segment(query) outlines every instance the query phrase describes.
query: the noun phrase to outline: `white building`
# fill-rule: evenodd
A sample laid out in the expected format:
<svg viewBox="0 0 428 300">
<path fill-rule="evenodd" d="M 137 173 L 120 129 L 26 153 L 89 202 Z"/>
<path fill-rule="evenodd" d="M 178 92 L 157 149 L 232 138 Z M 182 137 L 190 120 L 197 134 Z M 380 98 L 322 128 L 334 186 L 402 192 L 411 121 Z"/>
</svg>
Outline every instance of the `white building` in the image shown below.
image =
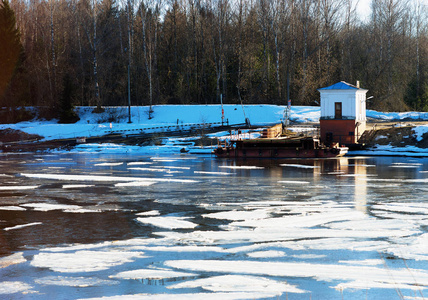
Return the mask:
<svg viewBox="0 0 428 300">
<path fill-rule="evenodd" d="M 321 99 L 320 138 L 324 143 L 329 144 L 332 142 L 349 145 L 357 143 L 359 139 L 366 129 L 366 94 L 368 90 L 360 88 L 358 81 L 356 86 L 342 81 L 330 86 L 319 89 Z"/>
</svg>

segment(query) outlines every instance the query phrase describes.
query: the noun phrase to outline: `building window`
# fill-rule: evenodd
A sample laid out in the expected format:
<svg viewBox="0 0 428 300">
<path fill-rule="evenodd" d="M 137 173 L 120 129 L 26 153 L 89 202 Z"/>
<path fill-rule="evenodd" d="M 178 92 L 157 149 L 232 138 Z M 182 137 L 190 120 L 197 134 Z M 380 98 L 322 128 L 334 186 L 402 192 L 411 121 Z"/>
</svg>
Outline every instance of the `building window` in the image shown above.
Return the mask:
<svg viewBox="0 0 428 300">
<path fill-rule="evenodd" d="M 342 102 L 335 102 L 335 119 L 342 119 Z"/>
</svg>

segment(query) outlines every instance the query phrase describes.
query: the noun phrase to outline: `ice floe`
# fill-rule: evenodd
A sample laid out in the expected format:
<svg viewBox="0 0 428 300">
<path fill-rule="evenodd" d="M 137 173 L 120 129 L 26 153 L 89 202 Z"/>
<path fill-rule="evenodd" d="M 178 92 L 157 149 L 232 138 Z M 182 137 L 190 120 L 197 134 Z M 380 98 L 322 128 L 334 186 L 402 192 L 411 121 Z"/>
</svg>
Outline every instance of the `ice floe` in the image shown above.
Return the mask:
<svg viewBox="0 0 428 300">
<path fill-rule="evenodd" d="M 27 261 L 24 257 L 22 252 L 18 252 L 8 256 L 0 258 L 0 268 L 4 268 L 9 266 L 12 265 L 22 263 Z"/>
<path fill-rule="evenodd" d="M 280 295 L 285 292 L 296 293 L 304 293 L 304 291 L 284 282 L 280 282 L 270 279 L 252 276 L 236 275 L 225 275 L 221 276 L 217 276 L 189 281 L 172 285 L 167 288 L 171 289 L 184 288 L 196 288 L 200 287 L 206 290 L 217 292 L 237 292 L 241 291 L 252 292 L 263 292 L 276 293 Z"/>
<path fill-rule="evenodd" d="M 200 171 L 194 171 L 195 174 L 199 174 L 212 175 L 231 175 L 235 173 L 221 172 L 216 172 Z"/>
<path fill-rule="evenodd" d="M 131 167 L 127 169 L 132 170 L 141 171 L 158 172 L 167 172 L 168 170 L 164 168 L 149 168 L 135 167 Z"/>
<path fill-rule="evenodd" d="M 104 270 L 108 269 L 114 266 L 121 265 L 125 263 L 134 261 L 135 259 L 144 257 L 143 252 L 115 251 L 99 251 L 82 250 L 70 253 L 42 252 L 34 256 L 33 260 L 31 262 L 31 266 L 42 268 L 48 268 L 56 272 L 69 273 L 92 272 Z"/>
<path fill-rule="evenodd" d="M 78 184 L 70 184 L 66 185 L 62 185 L 62 188 L 65 189 L 73 189 L 82 188 L 93 187 L 96 185 L 92 185 Z"/>
<path fill-rule="evenodd" d="M 34 223 L 29 223 L 20 225 L 16 225 L 16 226 L 4 228 L 5 231 L 20 229 L 28 227 L 37 225 L 41 225 L 43 223 L 41 222 L 32 222 Z"/>
<path fill-rule="evenodd" d="M 151 162 L 128 162 L 127 164 L 128 166 L 135 165 L 150 165 L 154 163 Z"/>
<path fill-rule="evenodd" d="M 61 210 L 71 212 L 80 210 L 83 207 L 76 205 L 61 204 L 45 203 L 28 203 L 20 205 L 26 207 L 31 208 L 37 211 L 44 211 Z"/>
<path fill-rule="evenodd" d="M 280 166 L 285 167 L 301 168 L 304 169 L 318 169 L 321 167 L 317 166 L 308 165 L 294 164 L 280 164 Z"/>
<path fill-rule="evenodd" d="M 260 251 L 247 253 L 247 254 L 249 257 L 258 258 L 267 258 L 282 257 L 287 255 L 282 251 L 278 251 L 270 250 L 268 251 Z"/>
<path fill-rule="evenodd" d="M 169 294 L 138 294 L 100 297 L 96 298 L 85 298 L 85 300 L 154 300 L 152 299 L 161 300 L 171 300 L 172 297 L 175 300 L 216 300 L 220 299 L 225 300 L 243 300 L 265 298 L 278 296 L 276 292 L 271 293 L 267 292 L 220 292 L 218 293 L 197 293 Z"/>
<path fill-rule="evenodd" d="M 96 166 L 110 166 L 108 167 L 114 166 L 118 166 L 123 165 L 123 162 L 115 162 L 117 163 L 110 162 L 112 163 L 105 162 L 107 163 L 97 163 L 93 165 Z"/>
<path fill-rule="evenodd" d="M 191 183 L 195 183 L 198 181 L 187 179 L 174 179 L 152 178 L 135 177 L 119 176 L 104 176 L 84 175 L 62 174 L 44 174 L 36 173 L 32 174 L 28 173 L 22 173 L 19 175 L 26 177 L 32 178 L 49 179 L 57 180 L 78 181 L 89 181 L 112 182 L 123 182 L 138 181 L 161 182 L 168 182 Z"/>
<path fill-rule="evenodd" d="M 160 215 L 160 212 L 157 210 L 153 210 L 151 211 L 141 212 L 136 214 L 136 215 L 141 216 L 156 216 Z"/>
<path fill-rule="evenodd" d="M 141 217 L 137 218 L 137 221 L 141 222 L 141 223 L 150 225 L 163 228 L 172 229 L 189 229 L 194 228 L 199 225 L 197 224 L 189 221 L 185 221 L 186 217 L 165 216 L 162 216 L 158 217 L 147 217 L 143 218 Z"/>
<path fill-rule="evenodd" d="M 264 209 L 262 210 L 251 210 L 247 211 L 241 210 L 226 211 L 214 213 L 205 214 L 201 215 L 206 218 L 222 219 L 233 220 L 245 220 L 260 219 L 264 219 L 269 217 L 273 210 L 274 209 Z"/>
<path fill-rule="evenodd" d="M 217 272 L 232 274 L 241 274 L 271 276 L 300 277 L 312 277 L 322 281 L 329 281 L 338 280 L 351 282 L 360 280 L 364 278 L 365 284 L 365 288 L 377 287 L 381 284 L 393 289 L 395 285 L 408 289 L 419 289 L 423 286 L 428 285 L 428 272 L 424 270 L 404 268 L 402 269 L 387 269 L 383 267 L 346 265 L 336 264 L 301 263 L 297 262 L 269 262 L 247 261 L 243 260 L 239 261 L 223 260 L 170 260 L 163 263 L 170 267 L 192 271 Z"/>
<path fill-rule="evenodd" d="M 0 186 L 0 191 L 5 191 L 22 190 L 29 190 L 38 188 L 40 186 L 34 185 L 30 185 L 32 186 Z"/>
<path fill-rule="evenodd" d="M 310 182 L 309 181 L 305 181 L 291 180 L 280 180 L 282 181 L 278 181 L 278 183 L 283 184 L 296 184 L 301 185 L 310 184 Z"/>
<path fill-rule="evenodd" d="M 133 270 L 121 272 L 117 274 L 109 276 L 110 278 L 131 279 L 138 279 L 157 280 L 175 278 L 180 278 L 197 277 L 199 274 L 175 271 L 171 270 L 161 269 L 163 270 L 155 269 L 140 269 L 136 270 Z"/>
<path fill-rule="evenodd" d="M 30 285 L 26 283 L 18 281 L 4 281 L 0 282 L 0 295 L 14 294 L 17 293 L 30 292 L 33 287 Z"/>
<path fill-rule="evenodd" d="M 34 280 L 37 284 L 44 285 L 64 286 L 77 287 L 88 287 L 95 286 L 116 285 L 120 283 L 117 281 L 111 280 L 107 280 L 94 277 L 82 277 L 60 276 L 45 276 L 47 277 L 37 278 Z"/>
<path fill-rule="evenodd" d="M 155 182 L 139 181 L 133 181 L 129 182 L 122 182 L 114 184 L 114 186 L 119 187 L 128 187 L 135 186 L 133 187 L 142 186 L 150 186 L 154 184 L 155 184 Z"/>
<path fill-rule="evenodd" d="M 25 211 L 26 209 L 22 207 L 18 206 L 0 206 L 0 210 L 4 210 L 17 211 Z"/>
<path fill-rule="evenodd" d="M 264 169 L 264 167 L 254 166 L 219 166 L 219 168 L 230 169 L 234 169 L 241 170 L 239 169 L 246 170 L 263 169 Z"/>
<path fill-rule="evenodd" d="M 418 215 L 427 215 L 428 217 L 428 203 L 407 202 L 404 202 L 400 203 L 394 203 L 376 204 L 371 206 L 375 210 L 379 210 L 395 212 L 406 213 L 411 213 L 413 217 L 417 216 Z"/>
<path fill-rule="evenodd" d="M 410 243 L 402 245 L 398 244 L 392 245 L 388 248 L 388 252 L 393 254 L 400 258 L 420 260 L 428 260 L 428 232 L 414 238 Z"/>
</svg>

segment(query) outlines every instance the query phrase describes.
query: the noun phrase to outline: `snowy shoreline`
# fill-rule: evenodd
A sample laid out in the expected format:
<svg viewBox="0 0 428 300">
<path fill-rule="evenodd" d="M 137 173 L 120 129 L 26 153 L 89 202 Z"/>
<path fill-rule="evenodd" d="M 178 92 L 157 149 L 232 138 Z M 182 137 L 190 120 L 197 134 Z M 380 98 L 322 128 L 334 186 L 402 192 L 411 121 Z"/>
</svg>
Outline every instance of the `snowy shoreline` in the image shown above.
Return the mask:
<svg viewBox="0 0 428 300">
<path fill-rule="evenodd" d="M 12 129 L 21 131 L 31 135 L 36 134 L 44 138 L 39 141 L 44 142 L 62 139 L 75 139 L 83 137 L 98 137 L 114 133 L 126 135 L 136 132 L 152 133 L 167 133 L 169 128 L 186 130 L 190 128 L 206 128 L 206 126 L 219 126 L 223 124 L 244 124 L 248 117 L 252 126 L 267 126 L 276 124 L 282 121 L 285 106 L 268 105 L 160 105 L 153 107 L 154 113 L 152 119 L 148 119 L 148 107 L 131 107 L 131 116 L 128 115 L 128 107 L 106 107 L 103 113 L 93 113 L 94 107 L 75 107 L 76 113 L 81 117 L 79 121 L 73 124 L 58 124 L 57 120 L 48 121 L 36 119 L 31 121 L 14 124 L 0 124 L 0 130 Z M 210 153 L 212 148 L 197 147 L 194 141 L 196 137 L 183 138 L 173 137 L 165 137 L 162 146 L 135 146 L 107 143 L 102 144 L 96 143 L 79 145 L 73 149 L 56 151 L 91 152 L 106 151 L 110 152 L 167 153 L 176 153 L 183 147 L 179 144 L 194 143 L 190 150 L 194 153 Z M 418 141 L 422 140 L 424 135 L 428 130 L 428 125 L 415 125 L 410 122 L 428 121 L 428 112 L 386 113 L 367 110 L 367 117 L 373 122 L 405 122 L 413 126 L 414 138 Z M 362 151 L 353 151 L 350 155 L 388 155 L 411 156 L 428 156 L 428 149 L 408 145 L 404 147 L 395 147 L 391 145 L 379 145 L 373 148 Z M 301 125 L 319 123 L 320 107 L 308 106 L 292 106 L 289 116 L 290 121 L 294 124 Z M 230 134 L 227 132 L 220 132 L 216 134 L 208 134 L 209 138 L 225 138 Z M 132 123 L 127 123 L 130 116 Z"/>
</svg>

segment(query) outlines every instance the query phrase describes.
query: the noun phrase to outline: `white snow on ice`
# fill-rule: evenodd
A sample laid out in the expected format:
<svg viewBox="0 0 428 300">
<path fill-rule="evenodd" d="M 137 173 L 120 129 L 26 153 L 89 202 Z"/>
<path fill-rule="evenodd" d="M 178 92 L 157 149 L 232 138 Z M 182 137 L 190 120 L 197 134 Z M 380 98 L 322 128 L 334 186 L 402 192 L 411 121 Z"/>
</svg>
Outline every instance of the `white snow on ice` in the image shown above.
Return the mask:
<svg viewBox="0 0 428 300">
<path fill-rule="evenodd" d="M 16 225 L 16 226 L 4 228 L 5 231 L 20 229 L 28 227 L 37 225 L 41 225 L 43 223 L 41 222 L 32 222 L 34 223 L 29 223 L 20 225 Z"/>
<path fill-rule="evenodd" d="M 0 268 L 4 268 L 9 266 L 12 265 L 22 263 L 27 261 L 24 257 L 22 252 L 18 252 L 8 256 L 0 258 Z"/>
<path fill-rule="evenodd" d="M 121 272 L 115 275 L 111 275 L 110 278 L 131 279 L 138 279 L 157 280 L 173 278 L 177 278 L 194 277 L 198 276 L 199 274 L 183 272 L 179 272 L 171 270 L 167 270 L 163 269 L 162 270 L 154 269 L 137 269 L 139 270 L 134 270 Z"/>
<path fill-rule="evenodd" d="M 99 251 L 81 250 L 70 253 L 56 253 L 42 252 L 34 256 L 33 260 L 31 262 L 31 266 L 42 268 L 48 268 L 56 272 L 67 273 L 94 272 L 108 269 L 114 266 L 121 265 L 125 263 L 134 261 L 135 259 L 144 257 L 144 254 L 140 252 L 114 251 Z"/>
<path fill-rule="evenodd" d="M 183 217 L 165 216 L 161 216 L 159 217 L 143 217 L 145 218 L 140 217 L 136 219 L 138 221 L 144 224 L 146 224 L 158 227 L 172 229 L 179 229 L 177 228 L 185 229 L 189 229 L 194 228 L 199 225 L 189 221 L 184 220 L 187 218 Z"/>
<path fill-rule="evenodd" d="M 82 277 L 60 276 L 45 276 L 47 277 L 37 278 L 34 280 L 37 284 L 46 285 L 62 286 L 77 287 L 88 287 L 95 286 L 116 285 L 120 282 L 112 280 L 107 280 L 94 277 Z"/>
</svg>

